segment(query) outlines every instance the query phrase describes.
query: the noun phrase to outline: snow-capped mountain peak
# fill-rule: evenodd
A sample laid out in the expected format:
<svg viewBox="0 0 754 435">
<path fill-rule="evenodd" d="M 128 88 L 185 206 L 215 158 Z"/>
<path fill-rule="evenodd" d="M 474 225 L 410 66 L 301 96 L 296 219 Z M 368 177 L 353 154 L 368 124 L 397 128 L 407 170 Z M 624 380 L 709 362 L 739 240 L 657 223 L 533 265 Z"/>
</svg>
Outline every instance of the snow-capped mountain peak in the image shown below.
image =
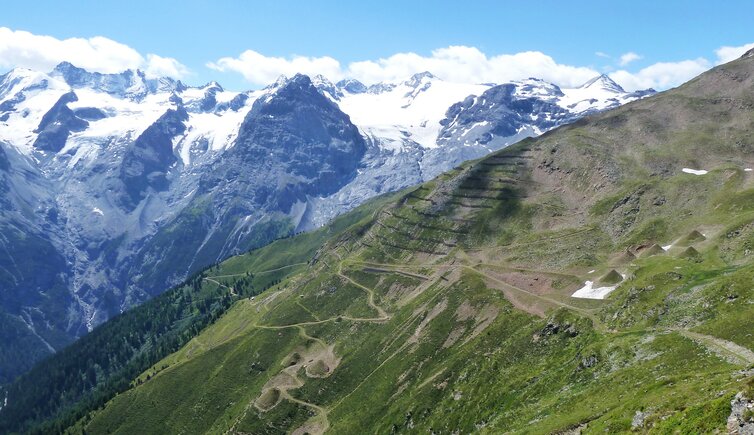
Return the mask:
<svg viewBox="0 0 754 435">
<path fill-rule="evenodd" d="M 528 79 L 512 82 L 516 87 L 515 93 L 518 98 L 532 98 L 553 99 L 561 97 L 564 95 L 561 89 L 556 85 L 537 78 L 528 78 Z"/>
<path fill-rule="evenodd" d="M 431 73 L 427 71 L 415 74 L 410 78 L 403 83 L 404 85 L 409 87 L 416 88 L 421 86 L 432 81 L 432 80 L 438 78 Z"/>
<path fill-rule="evenodd" d="M 585 89 L 602 90 L 619 94 L 621 93 L 625 93 L 626 91 L 606 74 L 602 74 L 598 76 L 591 79 L 578 88 L 581 89 Z"/>
<path fill-rule="evenodd" d="M 361 82 L 357 80 L 353 79 L 345 79 L 338 82 L 336 86 L 343 91 L 353 94 L 358 94 L 367 92 L 368 88 Z"/>
<path fill-rule="evenodd" d="M 331 100 L 336 102 L 340 100 L 343 95 L 343 93 L 339 87 L 331 82 L 331 81 L 322 75 L 316 75 L 311 78 L 311 82 L 320 92 Z"/>
</svg>

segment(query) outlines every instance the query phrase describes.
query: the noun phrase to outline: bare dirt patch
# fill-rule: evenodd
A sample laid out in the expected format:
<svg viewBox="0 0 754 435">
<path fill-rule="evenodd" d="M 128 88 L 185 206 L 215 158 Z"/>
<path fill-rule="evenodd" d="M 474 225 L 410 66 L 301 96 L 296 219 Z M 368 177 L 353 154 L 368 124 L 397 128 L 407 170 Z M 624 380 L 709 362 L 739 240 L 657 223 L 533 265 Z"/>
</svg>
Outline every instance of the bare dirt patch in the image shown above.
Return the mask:
<svg viewBox="0 0 754 435">
<path fill-rule="evenodd" d="M 335 369 L 339 364 L 341 360 L 334 354 L 334 345 L 332 345 L 324 348 L 323 349 L 320 345 L 318 350 L 312 352 L 308 355 L 308 361 L 303 364 L 306 375 L 311 378 L 324 378 L 330 376 Z"/>
<path fill-rule="evenodd" d="M 487 273 L 515 287 L 521 288 L 535 294 L 547 294 L 553 292 L 553 279 L 543 274 L 525 273 L 512 271 L 508 272 L 500 272 L 492 270 L 486 270 Z"/>
<path fill-rule="evenodd" d="M 408 342 L 410 344 L 418 344 L 422 336 L 424 330 L 429 323 L 446 309 L 448 305 L 448 300 L 445 298 L 434 306 L 432 309 L 427 312 L 423 319 L 417 327 L 413 334 L 409 337 Z"/>
<path fill-rule="evenodd" d="M 499 314 L 500 310 L 497 306 L 491 305 L 487 305 L 478 312 L 474 319 L 476 324 L 470 335 L 464 340 L 463 344 L 465 344 L 479 335 L 488 327 L 489 327 Z"/>
<path fill-rule="evenodd" d="M 323 434 L 327 428 L 325 424 L 321 421 L 317 420 L 313 420 L 306 423 L 302 426 L 294 430 L 290 435 L 316 435 Z"/>
<path fill-rule="evenodd" d="M 553 308 L 557 308 L 558 305 L 543 299 L 532 292 L 525 291 L 487 276 L 483 276 L 486 287 L 501 290 L 505 297 L 514 307 L 518 309 L 542 318 L 546 317 L 546 312 Z"/>
<path fill-rule="evenodd" d="M 416 287 L 410 287 L 402 285 L 401 283 L 395 282 L 388 289 L 385 295 L 386 298 L 391 301 L 396 301 L 404 297 L 410 293 Z"/>
<path fill-rule="evenodd" d="M 453 329 L 450 333 L 445 341 L 442 346 L 442 348 L 448 348 L 455 344 L 462 335 L 466 332 L 466 327 L 460 326 Z"/>
<path fill-rule="evenodd" d="M 288 391 L 299 388 L 304 385 L 304 381 L 299 377 L 299 373 L 302 369 L 308 378 L 324 378 L 330 376 L 341 361 L 334 353 L 334 345 L 327 346 L 318 341 L 312 341 L 311 345 L 307 347 L 300 346 L 283 359 L 281 363 L 284 367 L 278 374 L 273 377 L 263 386 L 261 394 L 254 403 L 255 407 L 263 412 L 268 411 L 276 406 L 282 397 L 289 397 Z M 271 400 L 274 396 L 275 400 Z"/>
<path fill-rule="evenodd" d="M 472 318 L 477 314 L 477 310 L 470 304 L 468 300 L 466 300 L 460 305 L 459 305 L 456 311 L 455 316 L 458 321 L 465 321 Z"/>
<path fill-rule="evenodd" d="M 281 398 L 281 393 L 279 389 L 275 388 L 271 388 L 264 391 L 260 396 L 254 403 L 255 407 L 261 411 L 265 412 L 273 408 L 280 402 Z"/>
</svg>

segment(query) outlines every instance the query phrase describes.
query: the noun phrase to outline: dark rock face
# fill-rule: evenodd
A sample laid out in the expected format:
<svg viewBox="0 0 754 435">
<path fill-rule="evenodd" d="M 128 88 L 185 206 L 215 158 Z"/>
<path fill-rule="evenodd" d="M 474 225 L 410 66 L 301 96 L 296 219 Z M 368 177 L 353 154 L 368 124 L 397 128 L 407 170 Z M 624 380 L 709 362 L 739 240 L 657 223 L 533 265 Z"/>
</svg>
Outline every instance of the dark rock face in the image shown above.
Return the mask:
<svg viewBox="0 0 754 435">
<path fill-rule="evenodd" d="M 421 86 L 429 87 L 427 83 L 421 84 L 427 79 L 432 79 L 436 77 L 426 70 L 425 72 L 415 74 L 410 78 L 403 83 L 411 88 L 417 89 Z"/>
<path fill-rule="evenodd" d="M 321 93 L 327 96 L 336 101 L 340 101 L 343 96 L 342 90 L 336 85 L 331 82 L 323 76 L 319 75 L 314 77 L 313 82 L 316 89 Z"/>
<path fill-rule="evenodd" d="M 368 93 L 375 94 L 379 94 L 384 92 L 388 92 L 395 88 L 396 86 L 395 84 L 387 83 L 379 83 L 371 85 L 370 85 L 367 90 Z"/>
<path fill-rule="evenodd" d="M 8 178 L 7 172 L 9 171 L 10 167 L 10 163 L 6 153 L 3 147 L 0 143 L 0 207 L 8 209 L 9 204 L 6 195 L 9 191 Z"/>
<path fill-rule="evenodd" d="M 219 103 L 215 107 L 215 113 L 220 112 L 227 110 L 237 111 L 241 109 L 246 103 L 248 101 L 249 95 L 245 93 L 240 93 L 234 97 L 228 102 Z"/>
<path fill-rule="evenodd" d="M 438 143 L 453 137 L 458 129 L 469 128 L 476 124 L 486 122 L 489 127 L 475 139 L 480 143 L 485 144 L 490 142 L 495 137 L 509 137 L 517 134 L 522 126 L 532 123 L 532 119 L 537 119 L 536 125 L 543 131 L 568 121 L 573 115 L 568 111 L 553 103 L 537 98 L 515 98 L 516 85 L 506 84 L 493 87 L 486 91 L 478 98 L 472 96 L 468 97 L 462 102 L 455 104 L 448 109 L 446 117 L 441 123 L 444 127 L 440 133 Z"/>
<path fill-rule="evenodd" d="M 346 115 L 328 99 L 319 93 L 307 76 L 296 76 L 280 86 L 276 91 L 256 101 L 242 124 L 235 144 L 202 173 L 194 199 L 165 227 L 143 244 L 132 263 L 132 269 L 125 274 L 139 277 L 132 287 L 152 295 L 164 290 L 164 282 L 178 282 L 187 270 L 190 273 L 228 256 L 257 246 L 292 231 L 296 224 L 293 210 L 297 203 L 303 212 L 308 196 L 323 196 L 337 191 L 354 177 L 367 146 L 358 131 Z M 160 130 L 166 145 L 172 131 L 177 131 L 179 118 L 154 124 L 163 126 Z M 171 158 L 162 161 L 163 167 L 175 159 L 167 154 L 167 147 L 164 156 Z M 172 125 L 176 130 L 167 130 L 164 126 Z M 161 142 L 152 138 L 151 145 Z M 132 199 L 138 201 L 144 193 Z"/>
<path fill-rule="evenodd" d="M 36 131 L 39 133 L 37 138 L 33 144 L 34 148 L 44 151 L 57 152 L 63 148 L 71 132 L 82 131 L 87 128 L 88 122 L 78 117 L 66 104 L 79 100 L 74 92 L 68 92 L 62 96 L 48 112 L 43 117 Z"/>
<path fill-rule="evenodd" d="M 20 93 L 9 99 L 0 103 L 0 123 L 8 120 L 10 113 L 16 109 L 16 105 L 24 100 L 26 97 Z"/>
<path fill-rule="evenodd" d="M 7 155 L 4 150 L 2 145 L 0 145 L 0 171 L 6 171 L 10 168 L 10 164 Z"/>
<path fill-rule="evenodd" d="M 358 94 L 365 93 L 369 90 L 364 84 L 357 80 L 353 79 L 347 79 L 339 81 L 336 85 L 336 87 L 352 94 Z"/>
<path fill-rule="evenodd" d="M 178 161 L 173 152 L 172 140 L 176 136 L 184 132 L 186 128 L 184 123 L 188 118 L 188 113 L 180 106 L 177 110 L 170 109 L 140 135 L 128 149 L 121 166 L 120 175 L 127 197 L 124 205 L 133 208 L 144 198 L 148 188 L 152 188 L 157 191 L 165 190 L 168 186 L 167 172 L 171 165 Z"/>
<path fill-rule="evenodd" d="M 204 92 L 203 97 L 195 101 L 193 101 L 186 107 L 188 111 L 205 112 L 209 112 L 215 109 L 217 105 L 217 100 L 216 96 L 218 92 L 222 92 L 223 90 L 221 86 L 215 82 L 211 82 L 203 87 Z"/>
<path fill-rule="evenodd" d="M 317 91 L 308 77 L 299 74 L 286 83 L 272 96 L 257 100 L 241 126 L 235 147 L 228 151 L 202 182 L 203 190 L 211 190 L 221 184 L 242 181 L 248 185 L 256 202 L 270 206 L 279 211 L 288 212 L 292 204 L 299 200 L 305 200 L 306 195 L 326 195 L 335 192 L 354 176 L 355 171 L 366 151 L 366 145 L 358 130 L 338 107 Z"/>
</svg>

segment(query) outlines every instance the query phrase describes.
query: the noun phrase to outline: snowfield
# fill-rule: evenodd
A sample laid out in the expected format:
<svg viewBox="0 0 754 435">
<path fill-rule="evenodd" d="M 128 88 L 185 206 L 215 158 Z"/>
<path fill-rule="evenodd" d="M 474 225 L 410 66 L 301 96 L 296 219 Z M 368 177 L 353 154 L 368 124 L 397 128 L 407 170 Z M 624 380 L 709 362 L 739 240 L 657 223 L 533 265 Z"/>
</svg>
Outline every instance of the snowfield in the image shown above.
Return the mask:
<svg viewBox="0 0 754 435">
<path fill-rule="evenodd" d="M 594 284 L 593 281 L 586 281 L 583 287 L 578 290 L 570 296 L 575 298 L 590 299 L 597 299 L 601 300 L 606 298 L 610 293 L 616 289 L 619 285 L 610 286 L 604 287 L 593 287 Z"/>
</svg>

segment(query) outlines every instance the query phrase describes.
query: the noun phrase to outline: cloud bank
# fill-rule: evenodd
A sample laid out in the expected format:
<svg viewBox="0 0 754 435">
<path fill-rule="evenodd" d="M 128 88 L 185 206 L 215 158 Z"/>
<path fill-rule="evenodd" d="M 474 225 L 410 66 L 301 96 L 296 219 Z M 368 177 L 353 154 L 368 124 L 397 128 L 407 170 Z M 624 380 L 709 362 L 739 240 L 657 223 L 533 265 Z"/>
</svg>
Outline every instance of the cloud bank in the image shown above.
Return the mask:
<svg viewBox="0 0 754 435">
<path fill-rule="evenodd" d="M 464 83 L 500 83 L 532 77 L 540 78 L 563 87 L 576 87 L 604 71 L 610 71 L 609 76 L 628 90 L 652 88 L 662 90 L 677 86 L 712 67 L 735 59 L 754 46 L 754 42 L 738 46 L 723 46 L 714 51 L 713 61 L 703 57 L 673 61 L 666 61 L 629 69 L 629 65 L 641 64 L 642 56 L 631 51 L 615 57 L 600 51 L 594 53 L 605 65 L 571 65 L 559 62 L 547 54 L 537 51 L 528 51 L 510 54 L 488 54 L 475 47 L 458 45 L 437 49 L 426 55 L 409 52 L 397 53 L 385 58 L 358 61 L 345 64 L 330 56 L 314 57 L 302 56 L 274 57 L 249 49 L 234 57 L 223 57 L 204 65 L 215 71 L 241 74 L 252 86 L 264 86 L 273 82 L 281 75 L 290 76 L 297 73 L 312 75 L 321 74 L 333 81 L 352 77 L 368 84 L 401 81 L 416 73 L 428 71 L 448 81 Z M 167 76 L 175 78 L 184 78 L 191 73 L 188 68 L 174 58 L 161 56 L 152 53 L 142 54 L 129 46 L 105 37 L 58 39 L 54 37 L 0 27 L 0 69 L 23 67 L 47 72 L 63 60 L 88 70 L 106 73 L 117 73 L 129 69 L 142 69 L 150 77 Z"/>
<path fill-rule="evenodd" d="M 736 59 L 741 56 L 747 51 L 754 48 L 754 43 L 750 43 L 742 46 L 734 47 L 729 46 L 725 46 L 721 47 L 715 51 L 717 58 L 717 64 L 727 63 L 728 62 Z"/>
<path fill-rule="evenodd" d="M 386 58 L 353 62 L 346 65 L 331 57 L 270 57 L 253 50 L 246 50 L 237 57 L 224 57 L 207 64 L 209 68 L 222 72 L 235 72 L 240 74 L 250 83 L 258 86 L 269 84 L 281 75 L 289 76 L 298 72 L 311 75 L 321 74 L 333 81 L 345 78 L 354 78 L 368 84 L 384 81 L 400 81 L 418 72 L 429 71 L 446 80 L 465 83 L 503 82 L 534 77 L 543 79 L 564 87 L 576 87 L 599 74 L 598 69 L 592 66 L 579 66 L 560 63 L 547 54 L 537 51 L 530 51 L 511 54 L 487 55 L 477 48 L 468 46 L 452 46 L 432 51 L 429 57 L 410 52 L 398 53 Z M 616 59 L 617 70 L 609 65 L 601 68 L 610 72 L 609 76 L 628 90 L 652 88 L 660 90 L 678 86 L 715 65 L 735 59 L 754 46 L 754 43 L 736 47 L 722 47 L 715 51 L 716 61 L 711 61 L 703 57 L 670 62 L 659 62 L 631 71 L 625 67 L 644 58 L 635 52 L 627 52 Z M 605 59 L 613 59 L 607 53 L 597 51 L 595 56 Z"/>
<path fill-rule="evenodd" d="M 567 86 L 577 86 L 600 73 L 590 67 L 573 66 L 557 63 L 551 56 L 535 51 L 488 56 L 477 48 L 465 46 L 452 46 L 432 51 L 429 57 L 410 52 L 398 53 L 386 58 L 353 62 L 345 66 L 332 57 L 314 57 L 294 56 L 287 58 L 269 57 L 252 50 L 246 50 L 237 57 L 225 57 L 206 65 L 220 72 L 236 72 L 242 74 L 246 80 L 255 85 L 269 84 L 282 74 L 291 75 L 298 72 L 308 74 L 321 74 L 334 81 L 346 78 L 354 78 L 368 84 L 385 81 L 403 80 L 418 72 L 429 71 L 445 80 L 470 83 L 499 82 L 535 77 Z"/>
<path fill-rule="evenodd" d="M 49 71 L 62 61 L 67 61 L 86 70 L 104 73 L 118 73 L 128 69 L 142 69 L 150 77 L 168 76 L 176 78 L 186 77 L 188 69 L 175 59 L 151 54 L 144 56 L 129 46 L 104 37 L 58 39 L 50 36 L 33 34 L 29 32 L 0 27 L 0 69 L 22 67 L 40 71 Z"/>
</svg>

